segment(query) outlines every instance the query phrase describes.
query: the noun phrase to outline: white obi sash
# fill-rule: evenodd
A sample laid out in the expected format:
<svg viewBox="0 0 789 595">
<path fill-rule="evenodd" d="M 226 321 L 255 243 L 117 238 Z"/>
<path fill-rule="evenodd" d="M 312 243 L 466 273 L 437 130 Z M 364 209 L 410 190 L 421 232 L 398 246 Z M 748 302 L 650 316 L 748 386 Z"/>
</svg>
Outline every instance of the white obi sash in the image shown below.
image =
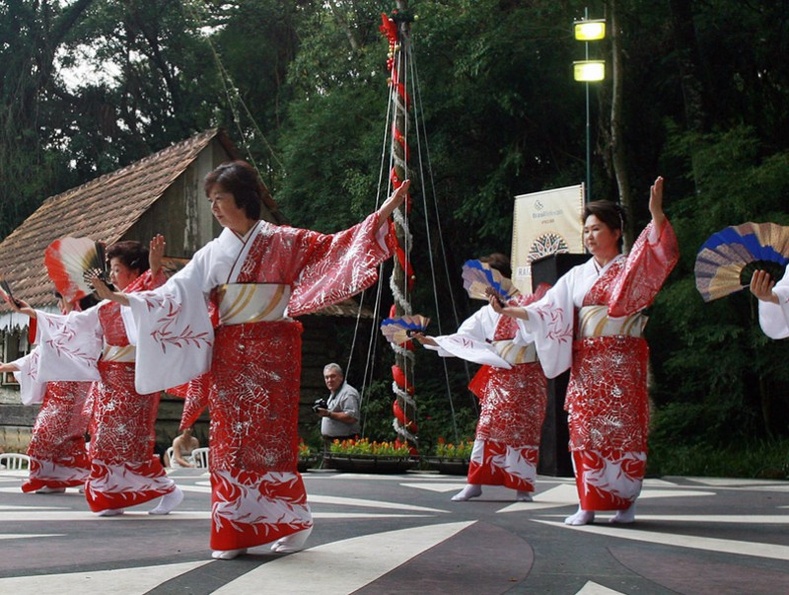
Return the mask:
<svg viewBox="0 0 789 595">
<path fill-rule="evenodd" d="M 603 305 L 583 306 L 579 311 L 579 321 L 578 338 L 621 336 L 642 337 L 644 329 L 648 320 L 647 316 L 640 312 L 622 317 L 609 317 L 607 311 L 607 306 Z"/>
<path fill-rule="evenodd" d="M 221 324 L 230 325 L 268 321 L 282 320 L 290 298 L 291 290 L 290 286 L 281 284 L 234 283 L 222 285 L 217 288 L 218 306 Z"/>
<path fill-rule="evenodd" d="M 538 361 L 538 355 L 534 343 L 530 343 L 526 345 L 516 344 L 511 340 L 499 340 L 493 342 L 493 346 L 499 356 L 510 364 L 513 365 L 528 363 L 532 363 Z"/>
<path fill-rule="evenodd" d="M 134 363 L 136 359 L 136 349 L 134 345 L 121 346 L 105 345 L 102 353 L 101 360 L 109 362 Z"/>
</svg>

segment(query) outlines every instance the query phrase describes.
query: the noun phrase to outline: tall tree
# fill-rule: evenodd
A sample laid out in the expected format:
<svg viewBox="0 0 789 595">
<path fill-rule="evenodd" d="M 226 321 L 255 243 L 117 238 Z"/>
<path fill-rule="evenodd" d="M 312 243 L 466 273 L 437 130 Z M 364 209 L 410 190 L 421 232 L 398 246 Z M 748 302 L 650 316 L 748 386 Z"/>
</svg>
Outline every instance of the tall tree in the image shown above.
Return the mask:
<svg viewBox="0 0 789 595">
<path fill-rule="evenodd" d="M 49 191 L 57 186 L 57 178 L 65 169 L 63 160 L 52 142 L 47 130 L 52 113 L 49 99 L 58 92 L 54 65 L 57 53 L 71 32 L 83 18 L 93 0 L 76 0 L 70 3 L 39 1 L 3 3 L 0 7 L 0 61 L 3 65 L 0 87 L 0 178 L 3 182 L 0 192 L 0 237 L 4 237 L 43 200 Z"/>
</svg>

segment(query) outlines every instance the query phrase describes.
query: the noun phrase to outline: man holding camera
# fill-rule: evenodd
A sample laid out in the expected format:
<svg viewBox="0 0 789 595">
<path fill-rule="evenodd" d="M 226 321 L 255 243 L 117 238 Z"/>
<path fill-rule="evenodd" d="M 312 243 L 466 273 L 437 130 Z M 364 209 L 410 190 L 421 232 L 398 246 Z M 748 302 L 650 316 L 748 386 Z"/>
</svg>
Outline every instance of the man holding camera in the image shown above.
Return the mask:
<svg viewBox="0 0 789 595">
<path fill-rule="evenodd" d="M 336 440 L 356 439 L 360 431 L 360 399 L 358 391 L 353 387 L 344 382 L 344 374 L 342 369 L 337 363 L 330 363 L 325 366 L 323 371 L 325 383 L 330 392 L 328 400 L 320 399 L 314 403 L 313 409 L 321 418 L 321 433 L 323 437 L 325 450 L 328 452 L 331 443 Z"/>
</svg>

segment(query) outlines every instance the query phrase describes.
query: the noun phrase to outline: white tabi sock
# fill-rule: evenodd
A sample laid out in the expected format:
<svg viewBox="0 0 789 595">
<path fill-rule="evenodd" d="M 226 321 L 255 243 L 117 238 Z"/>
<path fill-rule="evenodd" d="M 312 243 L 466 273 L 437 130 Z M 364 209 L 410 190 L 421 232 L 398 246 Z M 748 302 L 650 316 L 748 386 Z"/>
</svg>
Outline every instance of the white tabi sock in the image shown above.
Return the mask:
<svg viewBox="0 0 789 595">
<path fill-rule="evenodd" d="M 156 507 L 148 512 L 153 515 L 167 515 L 181 503 L 184 497 L 182 490 L 176 485 L 173 490 L 162 497 Z"/>
<path fill-rule="evenodd" d="M 565 524 L 575 526 L 585 525 L 593 522 L 595 517 L 594 511 L 586 511 L 579 507 L 578 511 L 574 514 L 566 518 L 564 522 Z"/>
<path fill-rule="evenodd" d="M 271 546 L 271 550 L 277 553 L 290 553 L 297 552 L 303 549 L 306 542 L 312 531 L 312 527 L 299 532 L 289 535 L 278 540 Z"/>
<path fill-rule="evenodd" d="M 245 547 L 240 549 L 226 550 L 216 550 L 212 552 L 212 559 L 230 560 L 247 553 L 247 549 Z"/>
<path fill-rule="evenodd" d="M 478 497 L 482 494 L 482 490 L 480 485 L 472 484 L 467 484 L 464 489 L 460 492 L 454 495 L 451 499 L 453 501 L 466 501 L 472 498 Z"/>
<path fill-rule="evenodd" d="M 635 522 L 635 513 L 636 505 L 634 502 L 630 507 L 625 510 L 621 510 L 617 511 L 614 517 L 609 520 L 610 523 L 619 524 L 629 524 Z"/>
</svg>

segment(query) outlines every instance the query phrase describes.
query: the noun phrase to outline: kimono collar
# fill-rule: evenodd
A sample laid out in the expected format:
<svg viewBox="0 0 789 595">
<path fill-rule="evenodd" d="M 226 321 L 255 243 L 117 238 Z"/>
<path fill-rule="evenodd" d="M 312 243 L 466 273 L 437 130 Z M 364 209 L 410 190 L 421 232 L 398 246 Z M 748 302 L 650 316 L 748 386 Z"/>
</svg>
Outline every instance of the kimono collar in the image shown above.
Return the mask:
<svg viewBox="0 0 789 595">
<path fill-rule="evenodd" d="M 588 262 L 594 269 L 597 275 L 600 276 L 604 273 L 615 263 L 626 257 L 621 253 L 616 256 L 610 260 L 602 267 L 596 261 L 593 256 Z"/>
<path fill-rule="evenodd" d="M 244 236 L 241 236 L 229 228 L 224 228 L 218 238 L 220 245 L 224 248 L 228 248 L 232 250 L 236 250 L 239 248 L 239 244 L 243 245 L 246 244 L 253 235 L 260 225 L 261 221 L 257 221 Z"/>
</svg>

